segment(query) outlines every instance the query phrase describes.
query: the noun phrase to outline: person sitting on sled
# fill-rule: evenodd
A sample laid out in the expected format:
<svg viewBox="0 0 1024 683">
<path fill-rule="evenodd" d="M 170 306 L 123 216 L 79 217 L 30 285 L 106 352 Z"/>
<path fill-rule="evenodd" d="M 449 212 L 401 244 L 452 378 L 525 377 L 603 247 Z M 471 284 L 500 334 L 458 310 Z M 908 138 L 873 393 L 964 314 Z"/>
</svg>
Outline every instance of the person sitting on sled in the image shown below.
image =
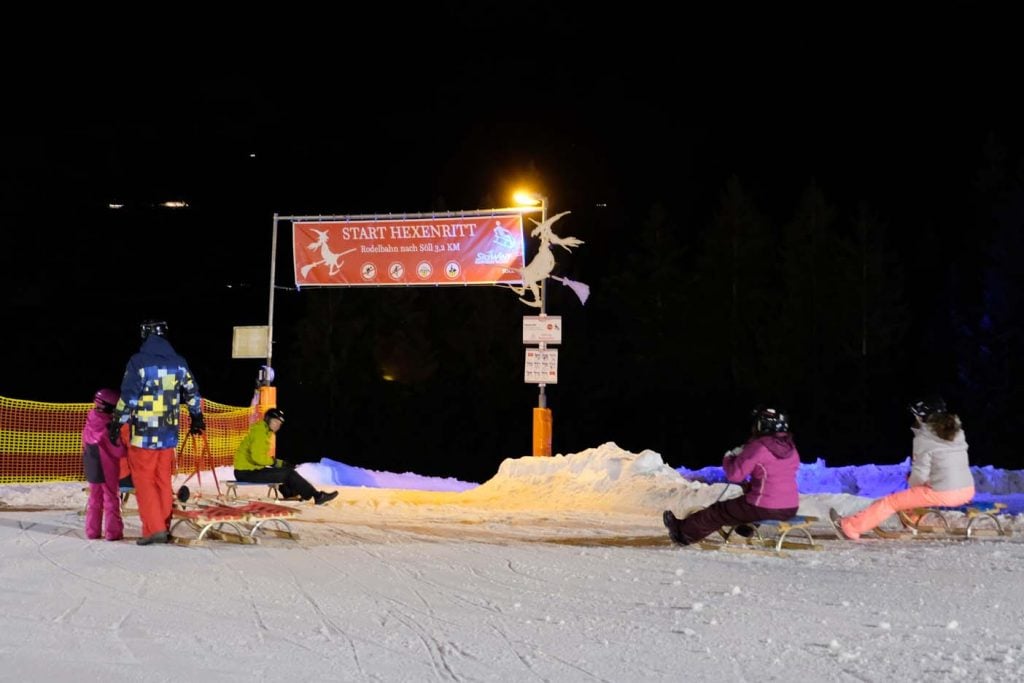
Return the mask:
<svg viewBox="0 0 1024 683">
<path fill-rule="evenodd" d="M 842 517 L 834 508 L 829 511 L 831 521 L 840 537 L 852 540 L 875 528 L 889 517 L 901 511 L 933 506 L 959 506 L 970 502 L 975 493 L 974 480 L 969 466 L 968 447 L 959 417 L 949 412 L 943 399 L 937 395 L 913 402 L 908 408 L 914 417 L 911 470 L 908 480 L 908 488 L 876 500 L 870 505 L 852 516 Z"/>
<path fill-rule="evenodd" d="M 279 484 L 278 490 L 283 498 L 298 496 L 303 500 L 312 499 L 316 505 L 324 505 L 337 497 L 338 491 L 327 492 L 318 490 L 293 468 L 282 466 L 282 461 L 276 459 L 271 453 L 271 441 L 285 421 L 284 412 L 276 407 L 268 410 L 263 420 L 252 425 L 237 448 L 234 458 L 234 472 L 236 481 L 242 482 L 271 483 Z"/>
<path fill-rule="evenodd" d="M 799 505 L 799 497 L 796 475 L 800 464 L 799 455 L 790 432 L 788 416 L 780 409 L 758 407 L 753 412 L 752 436 L 737 452 L 731 451 L 725 455 L 722 466 L 728 481 L 734 483 L 744 482 L 745 495 L 717 502 L 682 519 L 678 519 L 670 509 L 663 512 L 663 521 L 673 542 L 682 545 L 688 545 L 699 541 L 722 527 L 739 527 L 736 532 L 749 536 L 752 532 L 748 525 L 765 520 L 787 520 L 796 515 Z"/>
</svg>

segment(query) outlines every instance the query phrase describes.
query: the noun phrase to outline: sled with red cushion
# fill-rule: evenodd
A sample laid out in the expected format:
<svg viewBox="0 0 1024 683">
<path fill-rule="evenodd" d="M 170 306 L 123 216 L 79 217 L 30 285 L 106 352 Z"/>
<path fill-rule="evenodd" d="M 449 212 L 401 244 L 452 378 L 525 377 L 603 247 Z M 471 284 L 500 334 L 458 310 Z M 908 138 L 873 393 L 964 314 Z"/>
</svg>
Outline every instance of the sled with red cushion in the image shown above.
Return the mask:
<svg viewBox="0 0 1024 683">
<path fill-rule="evenodd" d="M 253 501 L 241 506 L 233 506 L 217 504 L 202 504 L 192 509 L 173 509 L 172 516 L 176 519 L 171 528 L 172 535 L 183 523 L 197 532 L 197 537 L 190 540 L 200 543 L 208 536 L 221 540 L 246 544 L 257 543 L 257 533 L 264 532 L 296 540 L 298 537 L 292 530 L 288 520 L 300 514 L 299 510 L 286 506 L 257 501 Z"/>
</svg>

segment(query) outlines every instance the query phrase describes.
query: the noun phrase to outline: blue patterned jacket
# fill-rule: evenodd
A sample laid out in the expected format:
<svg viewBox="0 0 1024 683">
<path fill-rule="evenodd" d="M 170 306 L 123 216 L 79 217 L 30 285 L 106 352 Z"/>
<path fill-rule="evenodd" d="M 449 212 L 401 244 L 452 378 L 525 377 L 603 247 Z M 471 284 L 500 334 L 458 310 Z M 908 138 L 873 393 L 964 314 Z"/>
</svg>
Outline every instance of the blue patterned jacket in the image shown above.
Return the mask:
<svg viewBox="0 0 1024 683">
<path fill-rule="evenodd" d="M 115 409 L 115 418 L 119 424 L 131 423 L 130 445 L 147 449 L 175 448 L 178 443 L 180 403 L 185 402 L 192 417 L 201 412 L 201 400 L 197 385 L 184 358 L 177 354 L 169 342 L 156 334 L 151 334 L 143 342 L 139 352 L 130 357 L 121 385 L 121 397 Z"/>
</svg>

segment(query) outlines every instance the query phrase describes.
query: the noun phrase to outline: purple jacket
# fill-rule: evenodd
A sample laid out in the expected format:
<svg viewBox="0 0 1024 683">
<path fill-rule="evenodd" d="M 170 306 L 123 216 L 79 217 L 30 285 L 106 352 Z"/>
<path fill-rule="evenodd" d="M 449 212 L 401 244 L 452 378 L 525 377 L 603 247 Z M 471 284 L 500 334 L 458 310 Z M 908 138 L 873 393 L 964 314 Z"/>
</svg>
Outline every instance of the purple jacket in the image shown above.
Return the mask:
<svg viewBox="0 0 1024 683">
<path fill-rule="evenodd" d="M 799 496 L 796 475 L 800 464 L 799 455 L 790 435 L 785 433 L 757 437 L 748 441 L 738 455 L 726 455 L 723 461 L 724 473 L 730 482 L 739 483 L 750 477 L 750 488 L 745 496 L 747 502 L 755 506 L 772 509 L 795 508 L 799 506 Z"/>
</svg>

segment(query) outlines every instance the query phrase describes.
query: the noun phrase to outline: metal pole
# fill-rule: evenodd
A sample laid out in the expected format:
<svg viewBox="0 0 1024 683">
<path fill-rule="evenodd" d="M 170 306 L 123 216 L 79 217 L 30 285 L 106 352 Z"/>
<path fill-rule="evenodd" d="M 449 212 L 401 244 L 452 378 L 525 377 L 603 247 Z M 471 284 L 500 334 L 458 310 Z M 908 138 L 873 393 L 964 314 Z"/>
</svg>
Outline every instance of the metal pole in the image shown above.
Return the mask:
<svg viewBox="0 0 1024 683">
<path fill-rule="evenodd" d="M 275 289 L 276 261 L 278 229 L 278 216 L 275 212 L 273 220 L 272 243 L 270 270 L 269 303 L 267 334 L 266 363 L 268 368 L 272 367 L 273 322 Z"/>
<path fill-rule="evenodd" d="M 547 276 L 541 282 L 540 288 L 541 296 L 540 316 L 546 316 L 546 288 Z M 543 408 L 547 408 L 546 403 L 545 384 L 541 382 L 538 386 L 539 390 L 538 407 Z M 548 201 L 547 197 L 542 196 L 540 199 L 541 203 L 541 222 L 544 223 L 546 219 Z M 540 351 L 546 349 L 546 343 L 540 341 L 539 346 Z"/>
</svg>

